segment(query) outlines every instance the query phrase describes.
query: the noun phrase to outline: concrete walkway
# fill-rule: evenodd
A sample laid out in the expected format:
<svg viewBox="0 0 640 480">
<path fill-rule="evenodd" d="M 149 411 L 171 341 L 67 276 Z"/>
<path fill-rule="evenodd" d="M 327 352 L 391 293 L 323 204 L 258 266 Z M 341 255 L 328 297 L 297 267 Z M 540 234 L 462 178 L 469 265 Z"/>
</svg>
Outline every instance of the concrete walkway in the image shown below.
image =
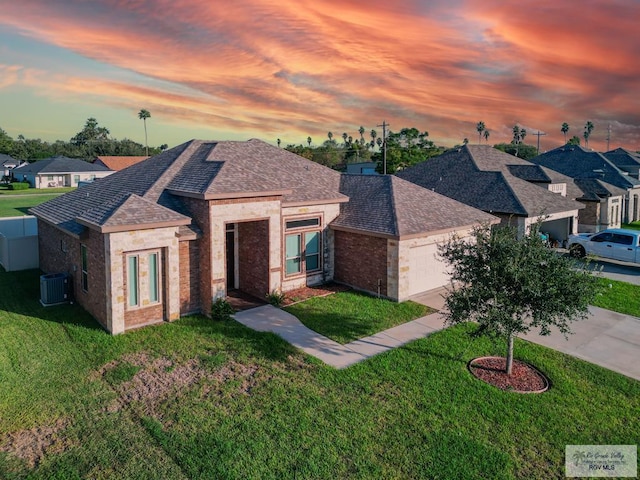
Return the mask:
<svg viewBox="0 0 640 480">
<path fill-rule="evenodd" d="M 295 346 L 333 367 L 341 369 L 414 340 L 425 337 L 445 327 L 442 314 L 435 313 L 358 340 L 345 345 L 340 344 L 307 328 L 294 316 L 270 305 L 266 305 L 234 314 L 237 321 L 254 330 L 273 332 Z M 566 338 L 555 330 L 548 336 L 541 336 L 536 333 L 531 333 L 521 338 L 562 352 L 636 379 L 640 381 L 640 319 L 596 307 L 590 307 L 590 315 L 587 319 L 573 323 L 571 327 L 574 333 Z M 444 304 L 443 294 L 445 290 L 441 289 L 414 296 L 412 300 L 440 310 Z"/>
<path fill-rule="evenodd" d="M 432 314 L 355 341 L 348 344 L 343 345 L 313 331 L 305 326 L 294 316 L 271 305 L 265 305 L 255 308 L 236 313 L 233 317 L 237 321 L 248 327 L 258 331 L 267 331 L 275 333 L 290 343 L 327 364 L 336 368 L 341 369 L 414 340 L 427 336 L 435 331 L 442 329 L 444 325 L 443 319 L 439 313 Z"/>
</svg>

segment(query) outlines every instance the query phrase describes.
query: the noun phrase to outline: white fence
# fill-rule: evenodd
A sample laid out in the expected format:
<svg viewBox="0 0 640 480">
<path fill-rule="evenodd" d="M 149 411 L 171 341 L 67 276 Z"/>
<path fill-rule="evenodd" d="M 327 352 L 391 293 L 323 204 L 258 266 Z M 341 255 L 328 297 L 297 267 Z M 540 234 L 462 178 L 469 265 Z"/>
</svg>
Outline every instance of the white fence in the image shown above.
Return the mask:
<svg viewBox="0 0 640 480">
<path fill-rule="evenodd" d="M 38 240 L 37 221 L 35 217 L 31 216 L 0 218 L 0 264 L 7 271 L 12 271 L 39 268 Z"/>
</svg>

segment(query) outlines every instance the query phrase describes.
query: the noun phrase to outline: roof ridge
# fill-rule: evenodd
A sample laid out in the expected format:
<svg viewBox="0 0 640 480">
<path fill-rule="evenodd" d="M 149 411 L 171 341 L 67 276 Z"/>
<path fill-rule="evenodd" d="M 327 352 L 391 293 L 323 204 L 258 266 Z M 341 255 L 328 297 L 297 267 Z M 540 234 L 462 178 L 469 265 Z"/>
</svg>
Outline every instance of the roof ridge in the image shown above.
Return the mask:
<svg viewBox="0 0 640 480">
<path fill-rule="evenodd" d="M 166 188 L 177 173 L 179 173 L 181 169 L 203 143 L 207 143 L 200 140 L 194 139 L 186 143 L 190 143 L 171 163 L 169 167 L 164 170 L 158 178 L 147 190 L 142 197 L 145 198 L 153 198 L 155 203 L 159 199 L 161 194 Z"/>
<path fill-rule="evenodd" d="M 390 197 L 391 205 L 392 216 L 394 225 L 395 234 L 398 235 L 400 234 L 400 227 L 396 204 L 395 192 L 393 178 L 399 178 L 392 175 L 387 175 L 388 180 Z"/>
<path fill-rule="evenodd" d="M 512 186 L 505 175 L 503 171 L 498 171 L 493 173 L 498 173 L 503 180 L 507 188 L 511 193 L 513 197 L 522 210 L 525 214 L 529 215 L 529 213 L 514 190 Z M 513 175 L 509 174 L 512 177 L 517 180 L 527 183 L 530 183 L 522 180 L 517 177 Z"/>
</svg>

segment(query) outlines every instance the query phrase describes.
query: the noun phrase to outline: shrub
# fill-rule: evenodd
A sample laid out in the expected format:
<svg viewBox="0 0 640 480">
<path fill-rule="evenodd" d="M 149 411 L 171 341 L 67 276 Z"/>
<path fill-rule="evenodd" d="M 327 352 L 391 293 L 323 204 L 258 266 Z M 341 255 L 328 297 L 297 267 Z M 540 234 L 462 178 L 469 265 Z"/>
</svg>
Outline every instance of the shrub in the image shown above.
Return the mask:
<svg viewBox="0 0 640 480">
<path fill-rule="evenodd" d="M 274 290 L 270 293 L 266 294 L 266 298 L 269 304 L 279 307 L 284 303 L 285 298 L 285 294 L 277 290 Z"/>
<path fill-rule="evenodd" d="M 25 182 L 18 182 L 14 183 L 11 183 L 8 188 L 11 190 L 24 190 L 30 188 L 30 184 Z"/>
<path fill-rule="evenodd" d="M 211 313 L 211 317 L 215 320 L 228 320 L 235 311 L 231 305 L 226 299 L 222 298 L 217 298 L 212 304 Z"/>
</svg>

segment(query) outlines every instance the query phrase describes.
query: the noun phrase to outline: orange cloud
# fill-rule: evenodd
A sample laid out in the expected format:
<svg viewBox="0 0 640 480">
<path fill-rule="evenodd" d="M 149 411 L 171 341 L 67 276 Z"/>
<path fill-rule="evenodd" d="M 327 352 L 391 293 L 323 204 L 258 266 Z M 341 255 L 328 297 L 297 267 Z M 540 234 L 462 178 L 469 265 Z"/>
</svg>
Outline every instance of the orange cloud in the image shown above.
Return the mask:
<svg viewBox="0 0 640 480">
<path fill-rule="evenodd" d="M 577 125 L 589 119 L 596 123 L 593 141 L 603 140 L 606 121 L 614 123 L 627 147 L 640 149 L 640 102 L 635 94 L 639 68 L 634 60 L 640 44 L 633 22 L 640 14 L 638 3 L 619 0 L 589 0 L 576 7 L 564 2 L 546 0 L 511 2 L 495 0 L 406 1 L 401 4 L 386 1 L 332 0 L 240 0 L 224 6 L 202 0 L 113 0 L 93 4 L 69 0 L 62 5 L 42 0 L 25 0 L 8 4 L 0 12 L 0 23 L 23 35 L 113 67 L 111 72 L 84 71 L 68 78 L 61 71 L 30 81 L 44 88 L 44 94 L 122 107 L 143 104 L 179 122 L 214 122 L 254 136 L 284 132 L 299 138 L 324 137 L 327 131 L 354 131 L 362 124 L 376 125 L 384 118 L 396 128 L 412 126 L 428 131 L 438 143 L 451 144 L 475 136 L 475 123 L 482 119 L 492 131 L 491 141 L 509 141 L 514 122 L 550 133 L 543 141 L 552 146 L 561 142 L 560 124 L 565 121 Z M 24 81 L 7 71 L 0 85 Z M 135 72 L 140 76 L 128 78 L 120 72 Z"/>
</svg>

